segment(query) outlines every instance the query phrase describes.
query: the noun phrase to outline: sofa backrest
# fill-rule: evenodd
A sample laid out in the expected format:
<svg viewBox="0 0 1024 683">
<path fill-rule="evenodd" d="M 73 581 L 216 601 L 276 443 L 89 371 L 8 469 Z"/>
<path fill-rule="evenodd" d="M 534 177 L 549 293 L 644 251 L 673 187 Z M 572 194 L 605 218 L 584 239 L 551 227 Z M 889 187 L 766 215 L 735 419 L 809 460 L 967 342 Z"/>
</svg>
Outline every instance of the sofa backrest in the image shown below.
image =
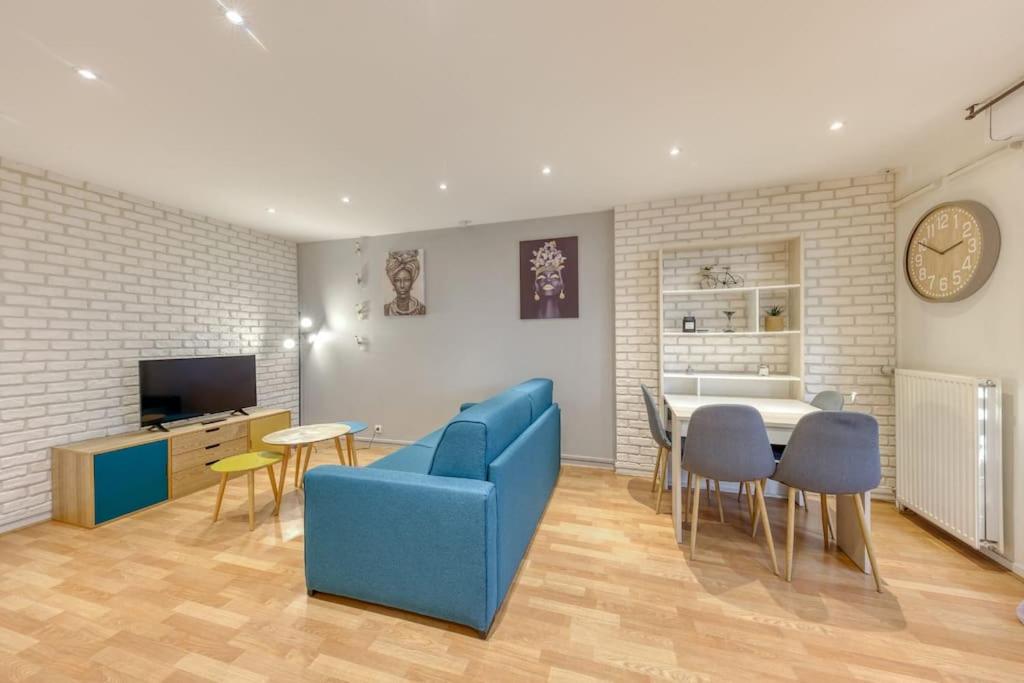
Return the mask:
<svg viewBox="0 0 1024 683">
<path fill-rule="evenodd" d="M 551 405 L 551 380 L 529 380 L 464 410 L 448 423 L 437 445 L 429 473 L 433 475 L 486 480 L 490 463 Z"/>
</svg>

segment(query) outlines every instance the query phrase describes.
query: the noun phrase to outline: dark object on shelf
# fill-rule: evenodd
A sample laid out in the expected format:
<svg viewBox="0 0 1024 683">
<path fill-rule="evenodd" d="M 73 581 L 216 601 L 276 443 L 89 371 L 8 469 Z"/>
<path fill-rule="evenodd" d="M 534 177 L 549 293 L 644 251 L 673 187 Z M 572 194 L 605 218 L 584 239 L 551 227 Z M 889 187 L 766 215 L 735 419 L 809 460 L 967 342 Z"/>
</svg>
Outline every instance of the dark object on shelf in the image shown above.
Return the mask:
<svg viewBox="0 0 1024 683">
<path fill-rule="evenodd" d="M 686 333 L 692 333 L 696 332 L 696 321 L 693 315 L 689 314 L 683 318 L 682 327 L 682 331 Z"/>
</svg>

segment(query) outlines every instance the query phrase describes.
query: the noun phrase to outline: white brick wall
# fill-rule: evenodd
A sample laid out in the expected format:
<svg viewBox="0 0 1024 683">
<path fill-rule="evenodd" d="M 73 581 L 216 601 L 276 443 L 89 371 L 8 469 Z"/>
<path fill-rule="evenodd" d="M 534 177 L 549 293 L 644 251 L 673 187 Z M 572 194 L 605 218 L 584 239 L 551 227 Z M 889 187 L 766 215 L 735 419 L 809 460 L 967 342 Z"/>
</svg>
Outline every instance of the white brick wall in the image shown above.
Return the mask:
<svg viewBox="0 0 1024 683">
<path fill-rule="evenodd" d="M 624 471 L 651 471 L 655 454 L 638 385 L 641 381 L 657 387 L 657 251 L 659 243 L 802 232 L 805 239 L 805 378 L 808 398 L 822 389 L 834 388 L 846 393 L 859 392 L 853 409 L 867 411 L 879 418 L 882 442 L 883 490 L 894 486 L 894 413 L 892 377 L 882 374 L 882 368 L 894 366 L 895 356 L 893 179 L 890 174 L 638 203 L 615 208 L 617 469 Z M 716 338 L 698 354 L 695 340 L 679 340 L 665 360 L 685 364 L 687 358 L 719 362 L 722 368 L 749 370 L 753 368 L 728 366 L 728 354 L 734 350 L 746 356 L 745 342 L 737 338 L 725 344 Z M 765 360 L 775 365 L 788 362 L 783 341 Z M 690 263 L 669 271 L 684 287 Z M 742 263 L 751 256 L 729 252 L 716 261 Z M 665 316 L 671 320 L 683 313 L 669 310 Z M 698 325 L 711 327 L 711 315 Z M 773 260 L 770 270 L 782 270 Z"/>
<path fill-rule="evenodd" d="M 198 355 L 256 354 L 260 406 L 298 409 L 297 354 L 281 350 L 281 340 L 294 333 L 297 304 L 296 244 L 5 159 L 0 159 L 0 531 L 50 517 L 51 507 L 49 447 L 72 441 L 138 429 L 138 359 Z"/>
</svg>

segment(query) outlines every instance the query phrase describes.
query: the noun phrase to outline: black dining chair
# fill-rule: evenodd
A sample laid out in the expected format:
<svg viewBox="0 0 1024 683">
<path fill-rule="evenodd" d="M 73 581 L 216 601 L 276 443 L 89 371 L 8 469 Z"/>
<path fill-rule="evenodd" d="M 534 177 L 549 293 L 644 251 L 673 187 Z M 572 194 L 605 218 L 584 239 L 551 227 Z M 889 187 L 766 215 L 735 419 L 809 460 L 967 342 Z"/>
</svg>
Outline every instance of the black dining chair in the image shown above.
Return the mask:
<svg viewBox="0 0 1024 683">
<path fill-rule="evenodd" d="M 772 476 L 775 470 L 775 462 L 762 417 L 755 408 L 743 405 L 710 405 L 701 407 L 694 411 L 689 421 L 682 463 L 683 468 L 691 475 L 693 495 L 690 534 L 690 558 L 694 559 L 697 539 L 701 479 L 745 482 L 755 490 L 756 504 L 761 513 L 773 571 L 779 574 L 773 541 L 764 501 L 762 481 Z"/>
<path fill-rule="evenodd" d="M 877 591 L 882 592 L 882 583 L 875 556 L 870 530 L 867 525 L 861 495 L 876 488 L 881 480 L 878 421 L 872 416 L 854 412 L 822 411 L 805 415 L 798 423 L 772 478 L 789 487 L 787 520 L 786 581 L 792 581 L 793 562 L 795 498 L 797 490 L 818 491 L 824 500 L 828 494 L 849 496 L 853 499 L 860 529 L 874 578 Z M 822 526 L 827 545 L 828 523 L 828 505 L 822 504 Z"/>
</svg>

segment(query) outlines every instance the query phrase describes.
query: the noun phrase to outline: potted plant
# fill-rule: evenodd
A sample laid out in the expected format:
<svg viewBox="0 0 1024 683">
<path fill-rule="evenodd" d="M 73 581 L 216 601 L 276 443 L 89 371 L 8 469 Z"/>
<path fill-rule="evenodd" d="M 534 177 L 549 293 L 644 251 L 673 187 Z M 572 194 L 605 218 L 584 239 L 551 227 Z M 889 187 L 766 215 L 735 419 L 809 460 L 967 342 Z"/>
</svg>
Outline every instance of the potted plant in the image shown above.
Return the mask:
<svg viewBox="0 0 1024 683">
<path fill-rule="evenodd" d="M 765 331 L 770 332 L 779 332 L 784 330 L 784 322 L 782 316 L 785 311 L 785 306 L 781 305 L 772 305 L 765 310 Z"/>
</svg>

